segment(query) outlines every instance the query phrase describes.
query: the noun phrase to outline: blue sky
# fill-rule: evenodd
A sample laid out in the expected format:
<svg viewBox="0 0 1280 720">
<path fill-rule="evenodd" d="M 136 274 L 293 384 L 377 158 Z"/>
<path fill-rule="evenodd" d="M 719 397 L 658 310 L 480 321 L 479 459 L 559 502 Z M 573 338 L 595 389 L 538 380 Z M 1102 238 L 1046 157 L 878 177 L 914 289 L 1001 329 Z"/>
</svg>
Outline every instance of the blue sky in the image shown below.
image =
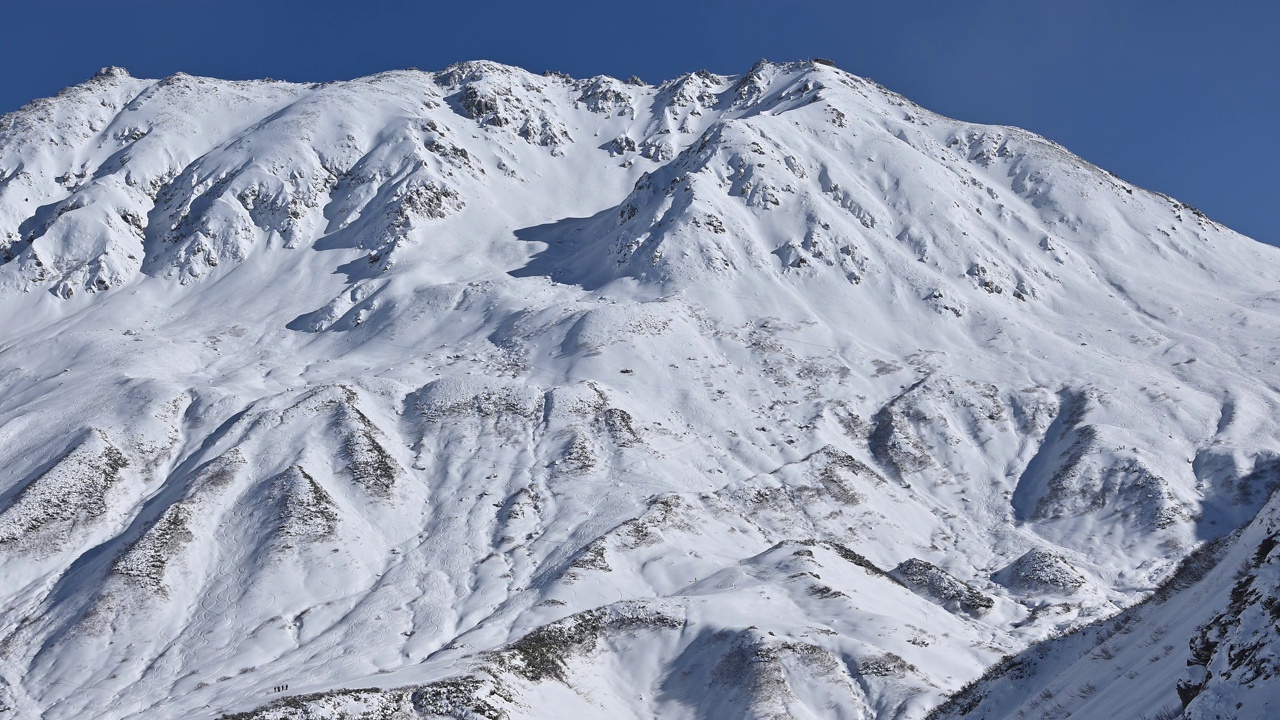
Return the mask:
<svg viewBox="0 0 1280 720">
<path fill-rule="evenodd" d="M 454 61 L 482 58 L 576 75 L 639 75 L 651 83 L 702 67 L 721 73 L 742 73 L 755 61 L 828 57 L 847 70 L 873 79 L 938 112 L 969 121 L 1017 125 L 1036 131 L 1132 182 L 1173 195 L 1247 235 L 1280 245 L 1280 223 L 1272 211 L 1280 185 L 1280 43 L 1276 40 L 1280 3 L 1244 0 L 1220 3 L 1185 0 L 1002 0 L 865 2 L 825 0 L 523 2 L 287 1 L 136 0 L 35 2 L 0 1 L 4 30 L 0 48 L 0 113 L 84 79 L 103 65 L 122 65 L 139 77 L 161 77 L 178 71 L 231 78 L 269 77 L 313 81 L 348 78 L 394 68 L 438 69 Z"/>
</svg>

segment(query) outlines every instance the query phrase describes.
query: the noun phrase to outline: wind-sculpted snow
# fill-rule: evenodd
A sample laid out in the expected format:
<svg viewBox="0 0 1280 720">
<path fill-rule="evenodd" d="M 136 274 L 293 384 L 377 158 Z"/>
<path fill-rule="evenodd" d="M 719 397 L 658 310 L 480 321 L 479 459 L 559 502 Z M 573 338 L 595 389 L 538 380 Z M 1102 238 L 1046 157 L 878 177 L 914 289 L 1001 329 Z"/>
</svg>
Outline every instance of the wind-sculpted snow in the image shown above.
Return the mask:
<svg viewBox="0 0 1280 720">
<path fill-rule="evenodd" d="M 1216 224 L 1187 205 L 1128 184 L 1025 131 L 951 121 L 826 63 L 758 64 L 740 77 L 697 72 L 663 83 L 531 73 L 486 61 L 316 85 L 198 78 L 136 79 L 117 68 L 0 119 L 0 655 L 0 709 L 16 717 L 101 718 L 763 717 L 918 718 L 938 714 L 1136 716 L 1182 705 L 1206 718 L 1271 703 L 1274 509 L 1280 453 L 1280 254 Z"/>
</svg>

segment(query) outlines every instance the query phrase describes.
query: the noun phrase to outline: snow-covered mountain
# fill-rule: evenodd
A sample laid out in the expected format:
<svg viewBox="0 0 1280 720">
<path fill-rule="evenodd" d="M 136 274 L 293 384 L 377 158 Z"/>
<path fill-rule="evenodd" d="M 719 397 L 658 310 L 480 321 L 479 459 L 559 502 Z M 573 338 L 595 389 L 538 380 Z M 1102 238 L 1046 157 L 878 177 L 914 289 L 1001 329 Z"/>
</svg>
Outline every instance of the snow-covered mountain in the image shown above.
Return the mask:
<svg viewBox="0 0 1280 720">
<path fill-rule="evenodd" d="M 1280 455 L 1280 251 L 1240 236 L 1176 200 L 1132 186 L 1030 132 L 951 121 L 824 62 L 757 65 L 738 77 L 698 72 L 661 84 L 553 75 L 476 62 L 326 84 L 135 78 L 116 68 L 0 119 L 0 709 L 18 718 L 727 718 L 1038 717 L 1156 717 L 1188 706 L 1187 717 L 1261 717 L 1277 712 L 1277 507 Z"/>
</svg>

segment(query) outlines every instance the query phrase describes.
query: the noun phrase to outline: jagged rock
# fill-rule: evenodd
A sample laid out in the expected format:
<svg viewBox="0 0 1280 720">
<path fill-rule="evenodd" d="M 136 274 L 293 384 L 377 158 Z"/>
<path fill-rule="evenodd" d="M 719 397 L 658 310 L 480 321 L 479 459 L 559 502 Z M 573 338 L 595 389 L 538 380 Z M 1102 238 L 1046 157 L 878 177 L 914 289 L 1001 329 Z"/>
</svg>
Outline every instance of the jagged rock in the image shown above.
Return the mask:
<svg viewBox="0 0 1280 720">
<path fill-rule="evenodd" d="M 952 611 L 961 611 L 974 615 L 982 615 L 994 606 L 994 600 L 969 586 L 933 564 L 917 558 L 912 558 L 901 562 L 890 574 L 915 591 L 940 603 Z"/>
<path fill-rule="evenodd" d="M 1087 581 L 1081 573 L 1068 561 L 1059 554 L 1040 548 L 1033 548 L 993 575 L 993 580 L 1012 589 L 1025 592 L 1044 592 L 1056 594 L 1071 594 L 1083 587 Z"/>
</svg>

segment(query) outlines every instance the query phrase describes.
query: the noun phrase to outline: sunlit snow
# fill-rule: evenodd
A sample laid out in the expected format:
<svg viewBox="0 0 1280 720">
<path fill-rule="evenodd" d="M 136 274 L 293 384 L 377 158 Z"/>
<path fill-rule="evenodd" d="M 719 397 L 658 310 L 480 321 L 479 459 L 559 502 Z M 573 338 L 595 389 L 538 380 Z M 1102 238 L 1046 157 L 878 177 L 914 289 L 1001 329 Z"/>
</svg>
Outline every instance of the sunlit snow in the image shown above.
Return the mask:
<svg viewBox="0 0 1280 720">
<path fill-rule="evenodd" d="M 1101 625 L 1056 641 L 1068 649 L 977 686 L 943 711 L 1083 717 L 1137 717 L 1182 707 L 1177 685 L 1200 685 L 1187 717 L 1225 717 L 1280 702 L 1275 679 L 1243 680 L 1227 649 L 1258 645 L 1250 660 L 1275 668 L 1275 564 L 1266 553 L 1251 567 L 1258 596 L 1221 623 L 1221 648 L 1191 658 L 1197 628 L 1230 609 L 1238 564 L 1255 559 L 1280 516 L 1274 502 L 1254 521 L 1280 477 L 1280 251 L 1237 235 L 1176 200 L 1132 186 L 1026 131 L 943 119 L 872 83 L 821 63 L 759 64 L 740 77 L 698 72 L 655 86 L 603 77 L 582 80 L 481 62 L 315 85 L 178 77 L 143 81 L 115 68 L 0 120 L 0 711 L 21 718 L 419 718 L 920 718 L 1003 658 L 1147 599 L 1192 550 L 1222 561 L 1133 612 L 1135 631 L 1089 645 Z"/>
</svg>

